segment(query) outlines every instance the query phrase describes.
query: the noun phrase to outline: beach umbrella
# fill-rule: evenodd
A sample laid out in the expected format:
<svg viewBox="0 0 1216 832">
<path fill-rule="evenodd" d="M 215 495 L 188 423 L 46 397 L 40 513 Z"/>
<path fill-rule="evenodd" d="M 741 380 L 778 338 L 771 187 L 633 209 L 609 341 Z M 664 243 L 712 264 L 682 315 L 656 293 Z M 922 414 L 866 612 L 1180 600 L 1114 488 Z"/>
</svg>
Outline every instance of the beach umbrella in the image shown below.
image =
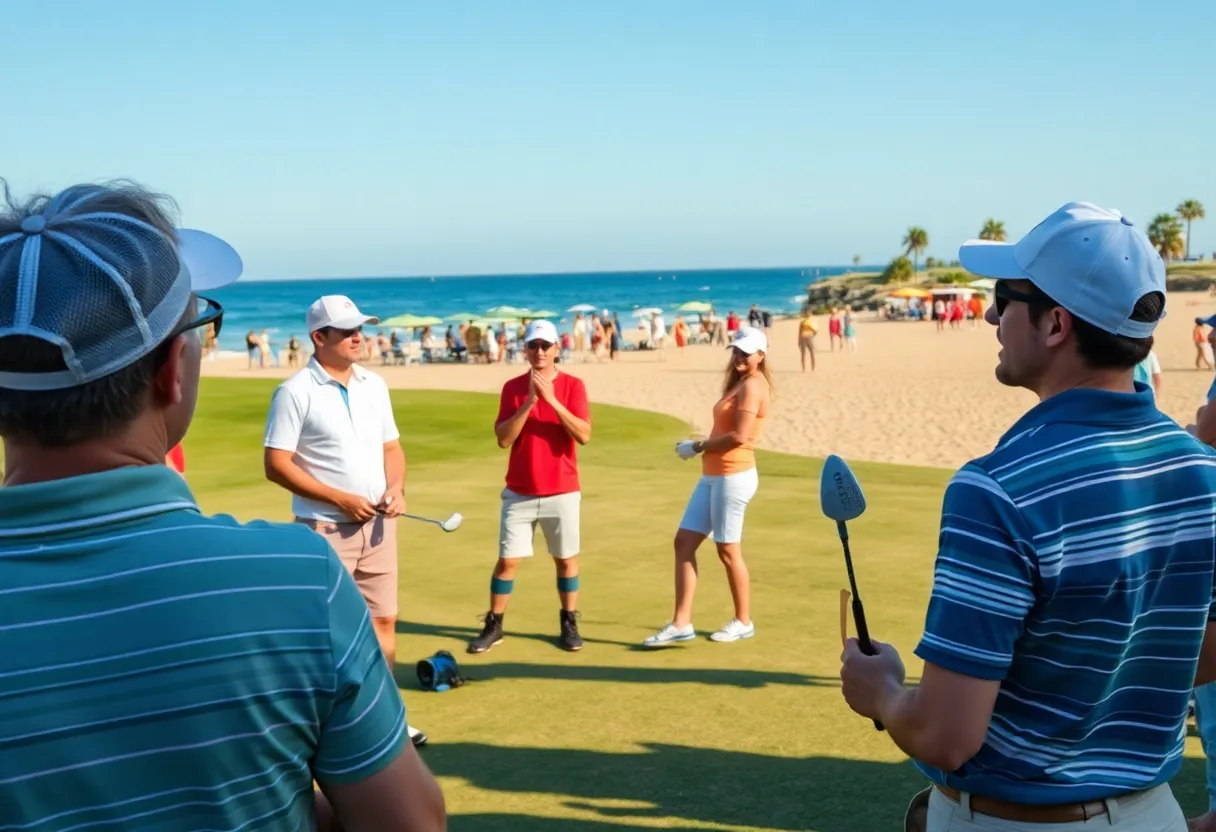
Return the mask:
<svg viewBox="0 0 1216 832">
<path fill-rule="evenodd" d="M 531 313 L 525 308 L 519 308 L 507 305 L 502 305 L 487 310 L 485 314 L 491 317 L 499 317 L 515 319 L 529 316 Z"/>
<path fill-rule="evenodd" d="M 480 313 L 463 312 L 450 315 L 444 318 L 444 321 L 453 322 L 464 322 L 472 320 L 475 321 L 480 318 Z"/>
<path fill-rule="evenodd" d="M 966 284 L 972 288 L 986 291 L 990 291 L 995 288 L 996 282 L 994 279 L 986 278 L 981 278 L 972 281 Z"/>
<path fill-rule="evenodd" d="M 689 301 L 676 308 L 678 312 L 698 313 L 709 312 L 712 308 L 712 304 L 704 301 Z"/>
<path fill-rule="evenodd" d="M 649 317 L 656 314 L 663 315 L 664 311 L 660 308 L 656 307 L 647 307 L 634 310 L 632 313 L 633 316 L 638 318 Z"/>
<path fill-rule="evenodd" d="M 581 304 L 578 304 L 571 307 L 566 310 L 568 312 L 595 312 L 599 308 L 594 305 L 585 303 Z"/>
<path fill-rule="evenodd" d="M 547 310 L 542 310 L 538 311 L 534 311 L 524 317 L 539 319 L 552 318 L 559 317 L 560 313 Z"/>
<path fill-rule="evenodd" d="M 903 298 L 927 298 L 932 296 L 930 292 L 926 290 L 914 287 L 905 287 L 889 293 L 888 297 Z"/>
<path fill-rule="evenodd" d="M 428 326 L 434 326 L 442 324 L 443 320 L 439 318 L 431 316 L 420 316 L 407 313 L 383 320 L 379 323 L 381 327 L 417 328 Z"/>
</svg>

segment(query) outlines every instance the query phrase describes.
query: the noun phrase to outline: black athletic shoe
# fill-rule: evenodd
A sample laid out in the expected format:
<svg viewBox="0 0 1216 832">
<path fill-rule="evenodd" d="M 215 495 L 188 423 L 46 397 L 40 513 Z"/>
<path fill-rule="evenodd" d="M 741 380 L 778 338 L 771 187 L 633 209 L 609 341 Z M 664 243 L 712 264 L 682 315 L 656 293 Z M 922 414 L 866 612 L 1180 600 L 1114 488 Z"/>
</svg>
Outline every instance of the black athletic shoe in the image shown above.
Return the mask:
<svg viewBox="0 0 1216 832">
<path fill-rule="evenodd" d="M 584 643 L 578 632 L 577 619 L 579 615 L 576 611 L 561 610 L 560 615 L 560 644 L 563 649 L 570 651 L 577 651 L 582 649 Z"/>
<path fill-rule="evenodd" d="M 502 616 L 487 611 L 484 621 L 484 626 L 480 634 L 468 643 L 467 652 L 475 654 L 485 652 L 503 641 L 503 635 Z"/>
<path fill-rule="evenodd" d="M 427 744 L 428 738 L 425 733 L 407 724 L 407 730 L 411 742 L 414 747 L 417 748 Z"/>
</svg>

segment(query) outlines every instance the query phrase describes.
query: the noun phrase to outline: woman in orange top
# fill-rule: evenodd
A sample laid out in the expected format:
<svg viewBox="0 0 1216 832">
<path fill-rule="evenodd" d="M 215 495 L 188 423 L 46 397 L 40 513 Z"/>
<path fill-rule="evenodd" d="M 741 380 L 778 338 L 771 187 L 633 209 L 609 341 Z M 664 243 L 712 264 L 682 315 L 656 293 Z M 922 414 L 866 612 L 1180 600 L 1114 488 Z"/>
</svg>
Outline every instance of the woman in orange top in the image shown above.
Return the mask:
<svg viewBox="0 0 1216 832">
<path fill-rule="evenodd" d="M 711 535 L 724 566 L 734 602 L 734 618 L 710 637 L 712 641 L 729 642 L 752 637 L 756 631 L 750 616 L 750 578 L 740 550 L 745 509 L 759 487 L 754 448 L 771 401 L 771 376 L 766 362 L 767 338 L 762 330 L 752 327 L 740 328 L 733 342 L 722 396 L 713 409 L 713 428 L 707 440 L 679 442 L 675 450 L 685 460 L 702 453 L 702 475 L 692 494 L 674 540 L 675 560 L 675 611 L 672 619 L 656 634 L 644 640 L 644 646 L 655 647 L 695 638 L 691 617 L 697 578 L 696 552 L 704 540 Z"/>
</svg>

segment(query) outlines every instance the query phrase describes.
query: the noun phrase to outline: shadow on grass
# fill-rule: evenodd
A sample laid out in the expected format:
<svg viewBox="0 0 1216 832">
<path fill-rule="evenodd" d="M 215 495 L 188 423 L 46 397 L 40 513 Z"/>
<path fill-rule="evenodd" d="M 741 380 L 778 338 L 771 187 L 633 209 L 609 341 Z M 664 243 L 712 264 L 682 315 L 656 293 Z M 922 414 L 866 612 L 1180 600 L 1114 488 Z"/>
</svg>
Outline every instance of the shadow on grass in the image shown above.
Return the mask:
<svg viewBox="0 0 1216 832">
<path fill-rule="evenodd" d="M 477 788 L 517 793 L 538 793 L 558 796 L 565 809 L 594 814 L 604 820 L 545 819 L 524 815 L 489 813 L 452 816 L 451 829 L 472 832 L 572 829 L 576 832 L 607 832 L 655 828 L 634 824 L 669 819 L 783 830 L 811 830 L 815 832 L 900 831 L 908 799 L 928 783 L 910 762 L 886 763 L 826 757 L 788 758 L 715 749 L 646 743 L 641 752 L 617 754 L 585 750 L 499 747 L 472 743 L 440 744 L 427 747 L 424 759 L 437 775 L 464 779 Z M 1189 818 L 1206 810 L 1204 761 L 1188 757 L 1171 785 Z"/>
<path fill-rule="evenodd" d="M 464 641 L 470 640 L 481 632 L 481 627 L 467 627 L 427 624 L 402 620 L 398 620 L 394 629 L 398 635 L 438 637 Z M 524 639 L 537 641 L 552 645 L 555 649 L 564 651 L 559 645 L 555 618 L 555 628 L 553 633 L 525 633 L 513 631 L 508 628 L 504 634 L 505 639 Z M 601 639 L 582 635 L 584 643 L 628 647 L 634 646 L 629 642 Z"/>
<path fill-rule="evenodd" d="M 558 665 L 519 663 L 497 663 L 481 665 L 461 665 L 461 671 L 470 683 L 500 679 L 550 679 L 568 681 L 653 684 L 690 683 L 757 689 L 773 685 L 820 686 L 839 687 L 839 677 L 826 677 L 784 672 L 711 668 L 655 668 L 616 666 Z M 404 689 L 418 686 L 414 664 L 399 664 L 396 670 L 397 684 Z"/>
</svg>

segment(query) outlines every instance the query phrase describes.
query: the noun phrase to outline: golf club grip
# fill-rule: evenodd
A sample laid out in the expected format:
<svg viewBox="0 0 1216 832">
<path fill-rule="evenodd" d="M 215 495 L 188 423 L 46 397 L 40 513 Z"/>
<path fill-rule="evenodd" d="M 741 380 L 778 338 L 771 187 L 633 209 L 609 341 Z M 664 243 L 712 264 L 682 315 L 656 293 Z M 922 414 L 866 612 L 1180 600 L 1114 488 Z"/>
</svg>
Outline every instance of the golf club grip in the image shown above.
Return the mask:
<svg viewBox="0 0 1216 832">
<path fill-rule="evenodd" d="M 866 655 L 875 655 L 875 651 L 870 640 L 863 608 L 859 598 L 855 596 L 852 603 L 854 618 L 858 633 L 858 640 L 860 648 Z M 880 720 L 873 719 L 876 730 L 881 731 L 885 730 Z"/>
</svg>

